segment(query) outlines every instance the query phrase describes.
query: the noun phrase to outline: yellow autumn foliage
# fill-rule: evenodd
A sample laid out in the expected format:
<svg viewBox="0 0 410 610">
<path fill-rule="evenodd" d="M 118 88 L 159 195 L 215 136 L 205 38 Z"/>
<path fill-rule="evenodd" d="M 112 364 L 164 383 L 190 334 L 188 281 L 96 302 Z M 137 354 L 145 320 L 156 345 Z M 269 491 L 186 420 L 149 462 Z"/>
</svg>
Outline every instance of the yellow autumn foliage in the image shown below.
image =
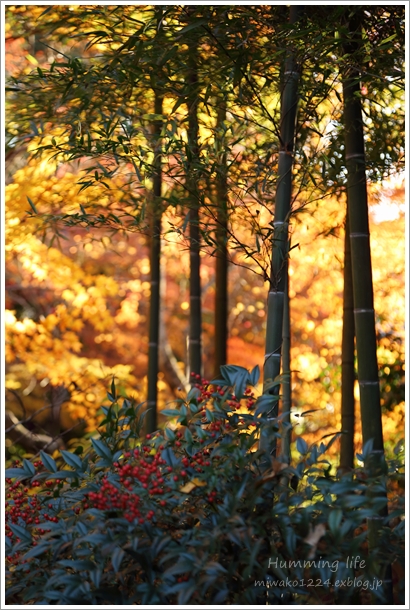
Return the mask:
<svg viewBox="0 0 410 610">
<path fill-rule="evenodd" d="M 342 328 L 345 200 L 329 199 L 309 211 L 314 213 L 308 216 L 304 215 L 294 225 L 292 242 L 299 245 L 291 252 L 290 267 L 291 325 L 292 344 L 293 398 L 295 406 L 294 424 L 296 434 L 303 432 L 308 442 L 341 429 L 340 403 L 341 349 Z M 398 362 L 404 362 L 405 339 L 404 328 L 405 304 L 404 275 L 405 251 L 404 224 L 402 214 L 388 221 L 378 220 L 374 211 L 377 204 L 370 190 L 370 238 L 373 272 L 374 299 L 377 324 L 380 335 L 378 343 L 378 360 L 381 370 Z M 383 415 L 384 439 L 397 439 L 403 435 L 402 403 Z M 358 451 L 361 443 L 360 413 L 358 409 L 355 440 Z M 400 188 L 390 196 L 401 201 L 403 194 Z M 359 402 L 359 390 L 357 385 L 355 395 Z M 329 233 L 329 226 L 335 229 Z M 300 415 L 309 411 L 305 416 Z"/>
<path fill-rule="evenodd" d="M 85 193 L 79 193 L 78 177 L 69 171 L 64 172 L 59 175 L 52 163 L 31 161 L 27 166 L 17 171 L 11 184 L 6 186 L 6 212 L 5 216 L 6 256 L 9 289 L 38 291 L 42 294 L 51 293 L 53 302 L 49 308 L 50 312 L 35 319 L 26 314 L 22 317 L 14 310 L 7 310 L 5 316 L 6 338 L 6 359 L 8 364 L 23 363 L 28 373 L 39 382 L 46 380 L 53 386 L 65 385 L 71 392 L 71 400 L 64 406 L 74 418 L 85 418 L 89 429 L 95 429 L 97 412 L 106 393 L 107 380 L 115 376 L 121 384 L 128 386 L 133 380 L 130 366 L 105 367 L 99 360 L 82 357 L 83 346 L 81 332 L 87 322 L 99 333 L 111 331 L 115 325 L 114 316 L 107 304 L 107 299 L 116 295 L 119 289 L 118 283 L 112 278 L 105 275 L 88 275 L 81 265 L 57 248 L 48 246 L 42 242 L 38 233 L 39 221 L 33 216 L 28 216 L 30 198 L 38 211 L 58 209 L 63 212 L 81 204 L 85 205 L 93 198 L 98 198 L 100 205 L 108 201 L 105 187 L 96 186 Z M 10 388 L 19 384 L 15 369 L 8 367 L 6 386 Z M 93 388 L 92 401 L 89 388 Z"/>
</svg>

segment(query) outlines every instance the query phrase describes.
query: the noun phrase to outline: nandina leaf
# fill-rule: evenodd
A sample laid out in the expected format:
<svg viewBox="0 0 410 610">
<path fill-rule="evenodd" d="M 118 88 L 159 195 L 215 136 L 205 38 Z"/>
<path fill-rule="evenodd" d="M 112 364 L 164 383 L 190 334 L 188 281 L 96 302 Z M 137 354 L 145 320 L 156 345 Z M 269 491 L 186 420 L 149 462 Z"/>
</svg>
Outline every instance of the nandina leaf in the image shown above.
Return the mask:
<svg viewBox="0 0 410 610">
<path fill-rule="evenodd" d="M 113 552 L 111 558 L 113 568 L 116 573 L 119 572 L 120 566 L 125 554 L 124 550 L 119 547 L 116 547 Z"/>
<path fill-rule="evenodd" d="M 297 450 L 303 455 L 304 455 L 307 453 L 308 449 L 308 445 L 306 441 L 301 437 L 298 437 L 296 441 Z"/>
<path fill-rule="evenodd" d="M 168 439 L 172 441 L 174 441 L 176 437 L 175 433 L 169 428 L 165 428 L 165 433 Z"/>
<path fill-rule="evenodd" d="M 92 444 L 94 449 L 99 456 L 111 462 L 112 462 L 112 455 L 111 451 L 108 446 L 101 441 L 102 440 L 95 439 L 91 439 Z"/>
<path fill-rule="evenodd" d="M 28 460 L 24 458 L 23 461 L 23 467 L 25 472 L 30 476 L 34 476 L 36 473 L 36 471 L 34 465 Z"/>
<path fill-rule="evenodd" d="M 57 465 L 54 459 L 49 455 L 43 451 L 40 451 L 40 456 L 44 466 L 50 471 L 53 472 L 57 472 Z"/>
<path fill-rule="evenodd" d="M 51 545 L 50 541 L 42 541 L 44 542 L 40 542 L 37 546 L 33 547 L 24 555 L 23 559 L 28 559 L 33 557 L 37 557 L 41 555 L 49 550 Z"/>
<path fill-rule="evenodd" d="M 15 535 L 21 539 L 26 542 L 32 542 L 32 537 L 29 531 L 23 527 L 19 525 L 10 523 L 9 526 L 11 530 Z"/>
<path fill-rule="evenodd" d="M 340 528 L 340 525 L 343 517 L 343 513 L 341 509 L 339 508 L 333 510 L 329 513 L 328 522 L 329 527 L 333 535 L 335 535 L 339 532 Z"/>
<path fill-rule="evenodd" d="M 162 459 L 164 459 L 169 466 L 173 467 L 179 464 L 179 461 L 175 455 L 171 447 L 167 447 L 162 451 L 161 455 Z"/>
<path fill-rule="evenodd" d="M 180 411 L 176 409 L 163 409 L 165 410 L 161 410 L 161 414 L 166 416 L 169 417 L 175 417 L 181 415 Z"/>
<path fill-rule="evenodd" d="M 255 365 L 255 366 L 250 373 L 249 376 L 250 381 L 251 385 L 256 386 L 259 380 L 260 376 L 260 370 L 258 365 Z"/>
<path fill-rule="evenodd" d="M 82 460 L 76 455 L 70 452 L 63 450 L 61 450 L 61 454 L 65 462 L 70 466 L 76 469 L 77 470 L 82 470 Z"/>
<path fill-rule="evenodd" d="M 66 559 L 64 560 L 60 560 L 56 563 L 65 567 L 70 568 L 77 570 L 93 570 L 97 567 L 94 561 L 88 560 L 76 560 Z"/>
<path fill-rule="evenodd" d="M 14 478 L 27 478 L 31 477 L 31 474 L 27 474 L 26 470 L 25 470 L 21 468 L 9 468 L 5 470 L 5 477 L 13 479 Z"/>
<path fill-rule="evenodd" d="M 74 472 L 70 470 L 60 470 L 54 473 L 51 473 L 47 475 L 47 479 L 49 479 L 78 478 L 79 477 L 79 473 L 78 472 Z"/>
</svg>

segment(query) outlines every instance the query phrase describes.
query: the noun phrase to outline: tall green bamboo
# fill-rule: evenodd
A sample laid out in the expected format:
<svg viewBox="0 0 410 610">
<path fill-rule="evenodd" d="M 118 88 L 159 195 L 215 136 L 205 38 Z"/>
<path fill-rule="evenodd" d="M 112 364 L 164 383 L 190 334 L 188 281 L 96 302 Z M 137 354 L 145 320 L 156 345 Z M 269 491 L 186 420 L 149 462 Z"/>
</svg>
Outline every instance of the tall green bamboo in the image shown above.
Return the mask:
<svg viewBox="0 0 410 610">
<path fill-rule="evenodd" d="M 153 124 L 154 171 L 152 199 L 150 212 L 151 216 L 150 245 L 150 303 L 149 326 L 148 373 L 147 410 L 145 424 L 147 432 L 151 433 L 157 429 L 157 385 L 159 361 L 159 339 L 160 317 L 160 265 L 161 251 L 162 181 L 162 170 L 161 141 L 160 137 L 162 126 L 161 120 L 155 120 Z M 163 95 L 156 90 L 154 90 L 154 111 L 156 115 L 162 115 L 163 109 Z"/>
<path fill-rule="evenodd" d="M 227 159 L 226 152 L 222 151 L 221 158 L 218 164 L 218 173 L 216 183 L 216 202 L 217 210 L 216 243 L 217 247 L 215 265 L 215 335 L 214 374 L 217 379 L 220 375 L 220 366 L 227 364 L 228 314 L 228 261 L 227 238 L 228 191 L 227 178 Z M 224 147 L 223 126 L 226 119 L 226 102 L 224 98 L 219 103 L 217 114 L 217 134 L 222 148 Z"/>
<path fill-rule="evenodd" d="M 355 370 L 354 365 L 355 338 L 352 272 L 351 255 L 349 231 L 349 215 L 347 210 L 346 217 L 344 248 L 344 275 L 343 308 L 342 353 L 341 405 L 342 428 L 340 462 L 340 470 L 347 471 L 353 469 L 354 463 L 354 426 L 355 422 L 354 411 L 355 406 L 354 391 Z"/>
<path fill-rule="evenodd" d="M 202 315 L 201 308 L 200 252 L 199 207 L 200 209 L 199 191 L 196 178 L 196 167 L 199 161 L 198 126 L 198 103 L 199 93 L 198 89 L 197 46 L 196 38 L 192 37 L 188 42 L 188 70 L 187 79 L 189 90 L 187 98 L 188 114 L 187 181 L 189 201 L 189 239 L 190 273 L 189 355 L 189 373 L 201 374 L 202 369 L 201 340 Z"/>
<path fill-rule="evenodd" d="M 353 287 L 354 311 L 361 413 L 363 432 L 363 442 L 373 441 L 373 456 L 379 464 L 383 461 L 384 453 L 380 399 L 380 394 L 376 348 L 375 313 L 374 308 L 367 193 L 365 153 L 360 84 L 360 76 L 356 66 L 357 58 L 353 56 L 351 64 L 345 67 L 343 83 L 345 139 L 345 157 L 348 175 L 347 192 Z M 352 36 L 360 37 L 361 33 L 359 24 L 355 29 L 351 22 Z M 345 46 L 353 53 L 352 43 Z"/>
<path fill-rule="evenodd" d="M 288 258 L 285 280 L 284 300 L 283 323 L 282 370 L 283 377 L 282 386 L 283 390 L 282 399 L 281 422 L 282 426 L 281 452 L 283 460 L 290 464 L 291 460 L 291 452 L 290 448 L 292 427 L 290 419 L 291 411 L 291 335 L 290 312 L 289 285 L 289 276 L 288 272 L 289 262 Z"/>
<path fill-rule="evenodd" d="M 284 80 L 281 103 L 280 144 L 278 170 L 274 216 L 270 286 L 268 296 L 264 372 L 264 392 L 277 396 L 269 415 L 273 419 L 277 417 L 279 395 L 277 386 L 272 387 L 272 383 L 280 375 L 283 324 L 284 300 L 287 267 L 288 245 L 288 227 L 291 208 L 293 155 L 298 97 L 298 88 L 299 72 L 293 51 L 289 50 L 285 59 Z M 261 448 L 271 455 L 276 455 L 276 438 L 270 438 L 270 433 L 267 429 L 260 440 Z M 303 10 L 301 6 L 291 5 L 290 10 L 290 23 L 295 24 Z"/>
<path fill-rule="evenodd" d="M 366 167 L 359 66 L 361 52 L 363 52 L 361 22 L 358 12 L 348 21 L 349 37 L 344 47 L 343 82 L 345 153 L 347 172 L 347 198 L 349 218 L 355 327 L 363 443 L 372 443 L 372 447 L 364 460 L 371 476 L 382 473 L 385 467 L 379 381 L 378 374 L 377 350 L 374 309 L 366 176 Z M 369 549 L 378 548 L 380 530 L 383 520 L 387 515 L 387 493 L 373 488 L 370 482 L 368 494 L 384 499 L 386 503 L 379 513 L 368 520 Z M 387 603 L 393 604 L 392 593 L 391 566 L 387 566 L 383 575 L 383 590 Z M 350 61 L 346 59 L 346 55 L 350 55 Z"/>
<path fill-rule="evenodd" d="M 151 433 L 157 429 L 157 385 L 159 365 L 159 338 L 161 303 L 161 291 L 160 286 L 161 270 L 160 266 L 161 260 L 162 179 L 162 163 L 161 138 L 162 120 L 157 118 L 153 122 L 153 129 L 152 138 L 154 159 L 153 164 L 153 184 L 152 195 L 149 208 L 150 218 L 150 302 L 148 356 L 148 374 L 147 411 L 145 421 L 146 432 Z M 157 117 L 163 115 L 163 95 L 158 86 L 155 75 L 153 79 L 154 107 L 154 112 Z M 158 37 L 161 33 L 161 23 L 163 12 L 161 7 L 157 7 L 155 10 L 158 27 Z"/>
</svg>

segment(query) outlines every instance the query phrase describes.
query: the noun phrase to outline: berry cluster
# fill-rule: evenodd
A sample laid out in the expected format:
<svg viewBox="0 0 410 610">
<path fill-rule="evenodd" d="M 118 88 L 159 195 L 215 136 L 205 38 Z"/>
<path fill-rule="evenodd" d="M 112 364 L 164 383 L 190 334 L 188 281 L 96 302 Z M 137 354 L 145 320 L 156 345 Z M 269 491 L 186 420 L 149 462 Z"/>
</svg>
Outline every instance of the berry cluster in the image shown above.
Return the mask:
<svg viewBox="0 0 410 610">
<path fill-rule="evenodd" d="M 130 523 L 136 520 L 141 524 L 157 515 L 157 509 L 167 507 L 170 492 L 174 492 L 184 485 L 189 475 L 196 475 L 212 469 L 212 458 L 215 465 L 221 456 L 215 455 L 213 459 L 211 455 L 212 449 L 199 450 L 193 456 L 188 456 L 184 453 L 179 465 L 172 467 L 161 457 L 161 451 L 165 448 L 162 444 L 157 447 L 155 454 L 153 447 L 146 445 L 125 453 L 121 462 L 113 463 L 119 478 L 120 485 L 113 484 L 105 476 L 98 491 L 87 493 L 82 505 L 83 509 L 91 507 L 106 511 L 120 511 Z M 215 503 L 217 499 L 217 492 L 213 490 L 208 493 L 207 499 L 209 503 Z M 177 431 L 176 438 L 182 438 L 182 431 Z M 175 441 L 175 445 L 181 445 L 181 441 Z M 152 435 L 146 435 L 149 440 Z M 153 442 L 158 437 L 154 435 Z"/>
<path fill-rule="evenodd" d="M 210 455 L 210 451 L 206 448 L 204 451 L 199 451 L 191 457 L 185 456 L 182 459 L 182 463 L 185 468 L 190 468 L 194 471 L 199 472 L 203 472 L 205 467 L 211 467 Z M 186 471 L 185 470 L 181 471 L 181 476 L 186 476 Z M 214 460 L 220 457 L 219 456 L 215 456 Z"/>
<path fill-rule="evenodd" d="M 88 508 L 90 504 L 94 507 L 103 510 L 121 510 L 125 517 L 130 523 L 136 518 L 142 524 L 145 520 L 139 508 L 141 500 L 139 496 L 134 493 L 127 492 L 123 492 L 116 487 L 104 477 L 99 492 L 91 492 L 87 494 L 88 498 L 83 499 L 84 508 Z M 154 511 L 150 511 L 145 515 L 146 519 L 150 519 L 155 515 Z"/>
<path fill-rule="evenodd" d="M 245 401 L 245 405 L 249 410 L 253 410 L 256 400 L 254 393 L 250 388 L 246 388 L 244 392 L 246 397 Z M 227 404 L 231 407 L 232 411 L 235 411 L 243 407 L 243 403 L 241 399 L 239 399 L 233 394 L 229 395 L 229 400 L 227 400 Z"/>
<path fill-rule="evenodd" d="M 98 491 L 88 493 L 83 500 L 83 510 L 92 507 L 107 511 L 120 511 L 128 521 L 133 522 L 136 518 L 141 524 L 157 515 L 152 508 L 147 511 L 147 494 L 155 504 L 157 508 L 167 506 L 167 494 L 178 489 L 179 485 L 184 483 L 189 474 L 201 473 L 212 468 L 211 452 L 208 448 L 197 452 L 192 456 L 183 455 L 180 465 L 171 468 L 161 456 L 164 445 L 160 445 L 157 452 L 152 456 L 152 447 L 145 445 L 130 452 L 124 453 L 123 461 L 114 463 L 115 468 L 119 476 L 120 486 L 116 486 L 105 476 Z M 213 490 L 208 495 L 208 501 L 212 503 L 216 501 L 217 492 Z M 181 438 L 182 434 L 179 430 L 175 436 Z M 214 461 L 218 460 L 220 456 L 214 455 Z M 140 488 L 136 494 L 135 486 Z M 79 513 L 79 507 L 75 511 Z"/>
<path fill-rule="evenodd" d="M 7 535 L 11 538 L 13 536 L 7 522 L 23 525 L 40 524 L 40 518 L 55 522 L 59 521 L 57 517 L 48 515 L 47 513 L 41 512 L 43 507 L 37 496 L 31 496 L 29 487 L 23 485 L 23 482 L 18 480 L 13 483 L 11 479 L 7 478 L 5 483 L 8 485 L 5 505 L 6 511 L 5 515 Z M 45 485 L 48 487 L 61 483 L 59 479 L 51 481 L 47 481 Z M 28 485 L 33 489 L 41 486 L 40 481 L 33 481 Z M 43 465 L 41 460 L 33 463 L 35 467 L 40 467 Z M 13 467 L 20 467 L 20 463 L 17 461 L 13 463 Z M 48 508 L 54 507 L 50 502 Z M 52 491 L 48 491 L 47 494 L 50 495 Z"/>
<path fill-rule="evenodd" d="M 201 410 L 203 411 L 208 400 L 218 395 L 221 397 L 225 395 L 225 390 L 219 385 L 214 388 L 207 379 L 201 377 L 199 374 L 191 373 L 193 386 L 198 389 L 200 393 L 197 400 L 202 406 Z M 253 410 L 256 400 L 254 393 L 251 388 L 246 388 L 244 393 L 246 397 L 245 405 L 249 410 Z M 226 404 L 231 407 L 232 411 L 235 411 L 244 405 L 241 400 L 237 398 L 234 394 L 230 394 L 227 398 Z"/>
<path fill-rule="evenodd" d="M 10 525 L 31 526 L 32 530 L 33 546 L 36 546 L 37 542 L 41 535 L 45 533 L 46 529 L 35 527 L 45 521 L 58 523 L 58 517 L 54 515 L 44 512 L 45 508 L 45 503 L 40 500 L 38 495 L 31 495 L 29 491 L 41 486 L 40 481 L 32 481 L 28 486 L 17 480 L 13 483 L 11 479 L 6 478 L 7 489 L 6 491 L 5 514 L 5 526 L 6 536 L 14 542 L 18 543 L 22 540 L 14 534 Z M 21 563 L 20 558 L 20 553 L 16 552 L 13 556 L 7 556 L 7 560 L 12 564 Z M 46 481 L 46 486 L 48 487 L 60 484 L 60 480 Z M 34 466 L 38 468 L 43 466 L 42 461 L 35 461 Z M 21 466 L 20 461 L 15 461 L 12 466 L 17 468 Z M 53 509 L 52 503 L 47 503 L 47 509 Z M 52 491 L 47 491 L 46 494 L 50 495 Z"/>
<path fill-rule="evenodd" d="M 143 512 L 141 496 L 131 490 L 137 482 L 141 486 L 141 495 L 145 491 L 151 496 L 161 496 L 172 488 L 170 482 L 164 478 L 174 471 L 161 456 L 160 451 L 151 456 L 152 447 L 145 445 L 132 451 L 125 452 L 123 461 L 114 463 L 121 484 L 125 490 L 121 490 L 104 478 L 99 491 L 89 493 L 83 502 L 83 507 L 88 508 L 90 504 L 94 507 L 103 510 L 122 510 L 126 519 L 130 522 L 137 518 L 140 524 L 154 517 L 155 513 L 153 509 Z M 166 505 L 166 501 L 161 498 L 158 503 L 162 508 Z M 151 439 L 151 435 L 147 434 L 147 440 Z M 163 450 L 164 446 L 160 445 L 159 450 Z M 173 478 L 176 482 L 179 477 Z"/>
</svg>

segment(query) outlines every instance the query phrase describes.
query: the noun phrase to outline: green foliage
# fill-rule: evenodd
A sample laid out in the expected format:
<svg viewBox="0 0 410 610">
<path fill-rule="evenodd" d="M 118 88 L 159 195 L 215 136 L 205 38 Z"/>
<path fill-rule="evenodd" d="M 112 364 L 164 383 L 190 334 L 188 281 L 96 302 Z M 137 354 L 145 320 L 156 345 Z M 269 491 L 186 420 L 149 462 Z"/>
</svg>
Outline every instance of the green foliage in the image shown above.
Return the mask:
<svg viewBox="0 0 410 610">
<path fill-rule="evenodd" d="M 326 445 L 308 447 L 301 439 L 298 447 L 303 457 L 293 468 L 274 460 L 266 470 L 261 470 L 261 452 L 257 448 L 260 429 L 269 426 L 278 435 L 278 422 L 269 422 L 264 414 L 255 415 L 256 404 L 250 386 L 257 381 L 257 371 L 249 373 L 241 367 L 225 366 L 221 372 L 224 379 L 213 384 L 199 381 L 186 399 L 177 401 L 168 412 L 170 423 L 164 430 L 142 438 L 139 407 L 116 395 L 115 386 L 109 393 L 109 405 L 102 407 L 106 418 L 100 434 L 82 454 L 64 451 L 57 462 L 43 452 L 40 460 L 15 464 L 7 470 L 6 533 L 6 561 L 7 603 L 64 604 L 272 604 L 295 603 L 343 604 L 366 603 L 367 587 L 373 583 L 375 599 L 383 602 L 383 585 L 375 586 L 388 563 L 404 564 L 404 500 L 398 496 L 383 527 L 379 546 L 369 557 L 366 545 L 366 520 L 379 513 L 380 503 L 377 493 L 385 490 L 386 477 L 370 479 L 364 467 L 342 477 L 332 476 L 325 455 Z M 389 474 L 401 482 L 404 476 L 398 460 Z M 397 592 L 398 603 L 403 603 L 403 593 Z"/>
</svg>

